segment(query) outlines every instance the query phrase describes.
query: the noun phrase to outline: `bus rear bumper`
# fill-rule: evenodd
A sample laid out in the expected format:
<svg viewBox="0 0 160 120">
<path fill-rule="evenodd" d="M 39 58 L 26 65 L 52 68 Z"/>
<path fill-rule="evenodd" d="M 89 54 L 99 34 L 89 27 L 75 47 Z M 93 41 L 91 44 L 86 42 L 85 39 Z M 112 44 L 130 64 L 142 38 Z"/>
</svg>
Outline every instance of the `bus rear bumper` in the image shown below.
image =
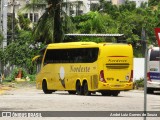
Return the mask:
<svg viewBox="0 0 160 120">
<path fill-rule="evenodd" d="M 155 82 L 151 82 L 147 81 L 147 88 L 153 88 L 160 89 L 160 83 Z"/>
<path fill-rule="evenodd" d="M 133 88 L 133 83 L 119 84 L 113 84 L 105 83 L 101 83 L 101 85 L 100 83 L 98 87 L 100 91 L 101 90 L 121 90 L 119 91 L 132 90 Z"/>
</svg>

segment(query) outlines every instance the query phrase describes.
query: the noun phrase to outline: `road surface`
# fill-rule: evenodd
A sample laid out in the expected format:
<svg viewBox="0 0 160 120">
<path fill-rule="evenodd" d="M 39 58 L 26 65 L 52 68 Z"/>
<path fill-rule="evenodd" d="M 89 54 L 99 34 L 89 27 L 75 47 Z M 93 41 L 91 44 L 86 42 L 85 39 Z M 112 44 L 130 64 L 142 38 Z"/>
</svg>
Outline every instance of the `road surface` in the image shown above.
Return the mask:
<svg viewBox="0 0 160 120">
<path fill-rule="evenodd" d="M 103 96 L 102 97 L 100 93 L 93 94 L 92 96 L 88 96 L 70 95 L 65 91 L 58 91 L 51 94 L 45 94 L 41 91 L 43 90 L 37 90 L 34 86 L 28 87 L 24 87 L 23 85 L 23 87 L 11 89 L 12 90 L 6 91 L 0 95 L 0 111 L 123 111 L 143 111 L 144 109 L 144 92 L 141 90 L 134 90 L 121 92 L 118 97 L 108 96 Z M 147 95 L 147 111 L 160 111 L 160 93 L 158 92 L 156 93 L 151 95 Z M 142 120 L 145 118 L 141 117 L 89 117 L 76 117 L 76 119 L 99 120 L 126 120 L 130 119 L 137 120 Z M 45 119 L 61 119 L 59 120 L 68 119 L 75 119 L 75 117 L 63 117 L 63 114 L 62 117 L 48 117 Z M 154 117 L 147 117 L 147 120 L 156 120 L 160 118 Z M 38 120 L 41 118 L 33 118 Z M 17 119 L 23 119 L 18 117 L 17 117 Z M 96 113 L 94 113 L 94 116 L 96 116 Z"/>
</svg>

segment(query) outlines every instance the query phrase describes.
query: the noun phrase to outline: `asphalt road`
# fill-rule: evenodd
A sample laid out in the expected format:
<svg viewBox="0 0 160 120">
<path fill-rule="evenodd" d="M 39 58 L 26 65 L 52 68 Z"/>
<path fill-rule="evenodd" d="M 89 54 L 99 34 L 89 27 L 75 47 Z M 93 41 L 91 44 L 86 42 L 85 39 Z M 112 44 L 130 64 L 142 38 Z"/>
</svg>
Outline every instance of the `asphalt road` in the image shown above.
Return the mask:
<svg viewBox="0 0 160 120">
<path fill-rule="evenodd" d="M 7 91 L 1 95 L 0 96 L 0 111 L 127 111 L 143 111 L 144 109 L 144 94 L 142 90 L 133 90 L 129 91 L 121 92 L 118 97 L 108 96 L 101 96 L 101 94 L 97 93 L 91 96 L 87 96 L 69 95 L 68 92 L 64 91 L 58 91 L 54 93 L 50 94 L 44 94 L 41 90 L 37 90 L 36 88 L 32 86 L 33 87 L 26 87 L 16 88 L 9 91 Z M 147 111 L 160 111 L 160 92 L 151 95 L 147 95 Z M 96 119 L 101 120 L 101 119 L 105 120 L 109 119 L 110 120 L 118 120 L 116 119 L 126 120 L 130 119 L 137 120 L 142 120 L 145 118 L 141 117 L 111 117 L 86 117 L 88 118 L 83 117 L 83 119 L 92 119 L 92 120 Z M 67 118 L 62 115 L 62 117 L 55 117 L 51 119 L 75 119 L 74 117 L 67 117 Z M 147 117 L 147 120 L 157 120 L 157 117 Z M 78 119 L 82 119 L 82 117 L 76 117 L 76 119 Z M 91 113 L 95 116 L 96 113 Z M 66 114 L 62 112 L 61 114 Z M 17 119 L 21 119 L 19 118 L 17 117 Z M 37 118 L 38 120 L 41 118 Z M 50 119 L 52 118 L 48 118 L 46 119 Z"/>
</svg>

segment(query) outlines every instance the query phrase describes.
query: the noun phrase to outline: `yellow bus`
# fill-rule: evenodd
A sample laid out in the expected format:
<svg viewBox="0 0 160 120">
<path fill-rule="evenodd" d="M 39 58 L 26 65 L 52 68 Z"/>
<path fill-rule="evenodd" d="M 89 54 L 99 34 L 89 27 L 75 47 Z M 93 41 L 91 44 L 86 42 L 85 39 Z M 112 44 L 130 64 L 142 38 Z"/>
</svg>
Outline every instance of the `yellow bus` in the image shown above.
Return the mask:
<svg viewBox="0 0 160 120">
<path fill-rule="evenodd" d="M 131 44 L 113 43 L 105 43 L 83 42 L 69 42 L 67 43 L 59 43 L 49 44 L 46 48 L 42 59 L 42 63 L 40 72 L 36 75 L 36 85 L 37 89 L 42 89 L 45 94 L 49 94 L 55 91 L 61 90 L 68 91 L 69 94 L 87 95 L 91 95 L 91 93 L 99 92 L 105 96 L 110 96 L 112 95 L 117 97 L 120 91 L 131 90 L 133 87 L 133 52 Z"/>
</svg>

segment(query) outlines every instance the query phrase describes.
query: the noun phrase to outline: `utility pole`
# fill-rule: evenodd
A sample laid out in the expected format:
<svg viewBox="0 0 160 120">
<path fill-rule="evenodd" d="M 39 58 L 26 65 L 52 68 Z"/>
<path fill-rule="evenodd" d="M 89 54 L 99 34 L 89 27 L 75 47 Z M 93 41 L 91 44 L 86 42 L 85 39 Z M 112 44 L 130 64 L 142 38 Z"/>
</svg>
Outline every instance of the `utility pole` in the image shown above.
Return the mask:
<svg viewBox="0 0 160 120">
<path fill-rule="evenodd" d="M 34 22 L 35 18 L 34 12 L 35 8 L 35 1 L 33 1 L 33 10 L 32 15 L 33 13 L 32 18 L 32 29 L 34 29 L 34 24 L 35 20 Z M 37 3 L 36 2 L 36 4 L 37 4 Z"/>
<path fill-rule="evenodd" d="M 147 46 L 147 42 L 146 33 L 144 28 L 142 28 L 142 33 L 141 37 L 143 48 L 142 52 L 144 52 L 142 53 L 146 55 L 144 56 L 145 58 L 145 62 L 144 67 L 145 65 L 144 70 L 144 113 L 147 114 L 147 67 L 148 63 L 147 65 L 147 60 L 148 52 L 147 54 L 148 51 Z M 144 116 L 144 120 L 146 120 L 146 116 Z"/>
<path fill-rule="evenodd" d="M 2 15 L 2 23 L 3 21 L 2 25 L 2 29 L 4 40 L 3 38 L 2 48 L 4 49 L 7 45 L 7 12 L 8 4 L 7 0 L 2 0 L 2 10 L 3 8 L 2 12 L 3 10 Z"/>
<path fill-rule="evenodd" d="M 0 2 L 0 32 L 2 32 L 2 23 L 1 25 L 2 21 L 2 9 L 3 11 L 2 6 L 2 2 L 3 4 L 2 0 Z"/>
<path fill-rule="evenodd" d="M 14 29 L 15 25 L 15 0 L 13 0 L 12 3 L 12 41 L 14 41 L 15 37 L 14 39 L 15 33 L 15 29 L 14 31 L 15 27 Z"/>
<path fill-rule="evenodd" d="M 2 31 L 3 36 L 3 40 L 0 47 L 1 47 L 4 52 L 5 47 L 6 49 L 7 43 L 7 15 L 8 1 L 6 0 L 1 0 L 0 3 L 1 1 L 1 5 L 0 20 L 0 31 Z M 4 74 L 4 69 L 5 69 L 4 65 L 4 61 L 1 61 L 0 59 L 0 71 L 1 69 L 0 73 L 1 75 Z"/>
<path fill-rule="evenodd" d="M 91 10 L 91 0 L 90 1 L 90 12 Z"/>
<path fill-rule="evenodd" d="M 66 15 L 64 16 L 65 28 L 65 33 L 66 33 L 68 29 L 67 24 L 67 15 L 71 16 L 69 15 L 71 14 L 67 11 L 69 11 L 68 8 L 68 1 L 66 0 L 65 8 L 66 12 Z"/>
</svg>

